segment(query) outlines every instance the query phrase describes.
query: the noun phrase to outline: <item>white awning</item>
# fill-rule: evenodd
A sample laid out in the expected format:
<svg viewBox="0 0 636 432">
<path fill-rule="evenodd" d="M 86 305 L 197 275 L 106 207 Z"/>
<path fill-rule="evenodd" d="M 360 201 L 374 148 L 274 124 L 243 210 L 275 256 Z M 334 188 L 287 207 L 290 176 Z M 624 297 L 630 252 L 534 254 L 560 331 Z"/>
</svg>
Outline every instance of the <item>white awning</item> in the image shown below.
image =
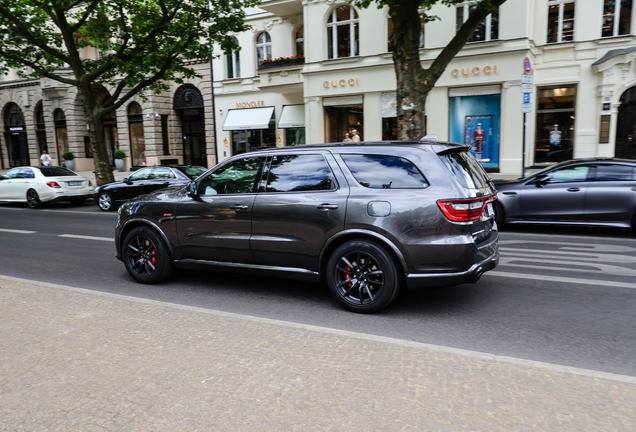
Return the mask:
<svg viewBox="0 0 636 432">
<path fill-rule="evenodd" d="M 240 109 L 233 109 L 229 110 L 223 126 L 223 131 L 262 129 L 268 129 L 270 120 L 273 118 L 274 112 L 274 107 L 261 107 L 263 108 Z"/>
<path fill-rule="evenodd" d="M 305 127 L 305 109 L 304 105 L 288 105 L 283 107 L 278 123 L 278 128 L 282 129 L 289 128 L 298 128 Z"/>
</svg>

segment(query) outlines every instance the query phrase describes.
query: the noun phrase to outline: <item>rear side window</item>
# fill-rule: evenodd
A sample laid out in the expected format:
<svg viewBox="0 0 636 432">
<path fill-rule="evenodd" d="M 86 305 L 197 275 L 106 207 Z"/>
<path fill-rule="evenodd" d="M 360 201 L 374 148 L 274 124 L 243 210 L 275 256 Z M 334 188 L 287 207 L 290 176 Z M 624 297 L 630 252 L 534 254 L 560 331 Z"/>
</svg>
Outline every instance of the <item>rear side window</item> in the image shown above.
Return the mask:
<svg viewBox="0 0 636 432">
<path fill-rule="evenodd" d="M 635 168 L 631 166 L 627 165 L 619 165 L 613 164 L 611 165 L 598 165 L 596 168 L 596 174 L 594 180 L 597 181 L 630 181 L 636 179 L 635 174 Z"/>
<path fill-rule="evenodd" d="M 332 172 L 327 162 L 322 155 L 279 155 L 273 156 L 269 170 L 266 192 L 281 192 L 314 191 L 335 190 L 336 186 Z"/>
<path fill-rule="evenodd" d="M 168 168 L 155 168 L 153 172 L 153 178 L 156 179 L 172 179 L 176 178 L 175 174 Z"/>
<path fill-rule="evenodd" d="M 459 183 L 465 188 L 472 189 L 480 189 L 488 187 L 489 178 L 484 169 L 470 153 L 461 151 L 445 154 L 439 156 Z"/>
<path fill-rule="evenodd" d="M 428 183 L 422 174 L 413 163 L 406 159 L 401 157 L 384 155 L 364 155 L 342 154 L 342 158 L 356 180 L 363 186 L 370 188 L 384 189 L 424 188 L 428 186 Z"/>
<path fill-rule="evenodd" d="M 77 176 L 77 174 L 70 170 L 64 167 L 39 167 L 42 174 L 46 177 L 70 176 Z"/>
</svg>

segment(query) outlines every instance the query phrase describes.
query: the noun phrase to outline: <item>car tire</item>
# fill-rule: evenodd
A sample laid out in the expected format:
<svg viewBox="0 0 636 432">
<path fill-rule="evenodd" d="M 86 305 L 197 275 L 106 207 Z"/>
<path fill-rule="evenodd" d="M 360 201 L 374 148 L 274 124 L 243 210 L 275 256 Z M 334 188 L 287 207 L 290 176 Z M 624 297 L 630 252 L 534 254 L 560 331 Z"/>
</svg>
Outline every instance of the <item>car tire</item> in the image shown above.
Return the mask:
<svg viewBox="0 0 636 432">
<path fill-rule="evenodd" d="M 169 278 L 173 270 L 173 263 L 171 255 L 166 244 L 159 234 L 152 228 L 145 226 L 141 226 L 133 229 L 126 237 L 122 246 L 122 257 L 126 268 L 129 274 L 138 282 L 146 284 L 152 284 L 160 282 Z"/>
<path fill-rule="evenodd" d="M 502 206 L 502 205 L 497 202 L 495 206 L 495 221 L 497 225 L 498 229 L 502 227 L 504 227 L 503 226 L 505 222 L 505 212 Z"/>
<path fill-rule="evenodd" d="M 42 206 L 42 202 L 40 200 L 38 193 L 33 189 L 29 189 L 26 194 L 27 202 L 28 206 L 33 209 L 36 209 L 41 207 Z"/>
<path fill-rule="evenodd" d="M 83 198 L 73 198 L 75 199 L 71 199 L 70 202 L 71 204 L 77 206 L 82 205 L 85 201 L 87 199 Z"/>
<path fill-rule="evenodd" d="M 326 274 L 327 284 L 332 295 L 342 306 L 351 311 L 362 313 L 373 313 L 379 311 L 389 305 L 397 296 L 400 291 L 402 283 L 402 278 L 398 271 L 398 266 L 392 256 L 387 252 L 385 248 L 373 242 L 365 240 L 353 240 L 342 244 L 332 253 L 327 263 Z"/>
<path fill-rule="evenodd" d="M 97 203 L 100 209 L 104 211 L 111 211 L 115 209 L 115 204 L 113 199 L 111 195 L 107 192 L 103 192 L 98 195 Z"/>
</svg>

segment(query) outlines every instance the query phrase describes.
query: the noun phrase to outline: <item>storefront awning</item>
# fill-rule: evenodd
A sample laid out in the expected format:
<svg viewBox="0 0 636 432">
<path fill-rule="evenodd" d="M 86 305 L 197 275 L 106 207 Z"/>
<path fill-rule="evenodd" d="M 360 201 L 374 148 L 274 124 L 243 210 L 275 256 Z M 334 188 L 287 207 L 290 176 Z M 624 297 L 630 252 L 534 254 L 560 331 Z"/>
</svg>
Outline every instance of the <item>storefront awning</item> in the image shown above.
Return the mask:
<svg viewBox="0 0 636 432">
<path fill-rule="evenodd" d="M 274 113 L 274 107 L 261 107 L 263 108 L 240 109 L 233 109 L 229 110 L 223 126 L 223 131 L 263 129 L 268 129 L 270 121 L 273 117 Z"/>
<path fill-rule="evenodd" d="M 288 105 L 283 107 L 278 123 L 278 128 L 282 129 L 289 128 L 298 128 L 305 127 L 305 109 L 304 105 Z"/>
</svg>

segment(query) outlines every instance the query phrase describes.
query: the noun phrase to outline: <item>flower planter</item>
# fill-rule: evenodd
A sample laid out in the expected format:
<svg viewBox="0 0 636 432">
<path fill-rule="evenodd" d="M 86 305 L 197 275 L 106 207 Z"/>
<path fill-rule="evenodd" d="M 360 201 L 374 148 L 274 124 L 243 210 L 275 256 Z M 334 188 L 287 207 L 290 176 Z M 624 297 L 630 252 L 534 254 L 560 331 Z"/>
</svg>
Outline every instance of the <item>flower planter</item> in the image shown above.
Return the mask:
<svg viewBox="0 0 636 432">
<path fill-rule="evenodd" d="M 304 57 L 299 58 L 283 59 L 275 59 L 271 61 L 267 61 L 264 63 L 259 64 L 258 69 L 260 70 L 276 68 L 282 68 L 290 66 L 301 65 L 305 63 Z"/>
<path fill-rule="evenodd" d="M 118 172 L 123 172 L 124 170 L 124 160 L 122 159 L 115 159 L 115 165 Z"/>
<path fill-rule="evenodd" d="M 67 168 L 72 171 L 73 169 L 74 171 L 74 160 L 65 160 L 64 163 L 66 167 Z"/>
</svg>

